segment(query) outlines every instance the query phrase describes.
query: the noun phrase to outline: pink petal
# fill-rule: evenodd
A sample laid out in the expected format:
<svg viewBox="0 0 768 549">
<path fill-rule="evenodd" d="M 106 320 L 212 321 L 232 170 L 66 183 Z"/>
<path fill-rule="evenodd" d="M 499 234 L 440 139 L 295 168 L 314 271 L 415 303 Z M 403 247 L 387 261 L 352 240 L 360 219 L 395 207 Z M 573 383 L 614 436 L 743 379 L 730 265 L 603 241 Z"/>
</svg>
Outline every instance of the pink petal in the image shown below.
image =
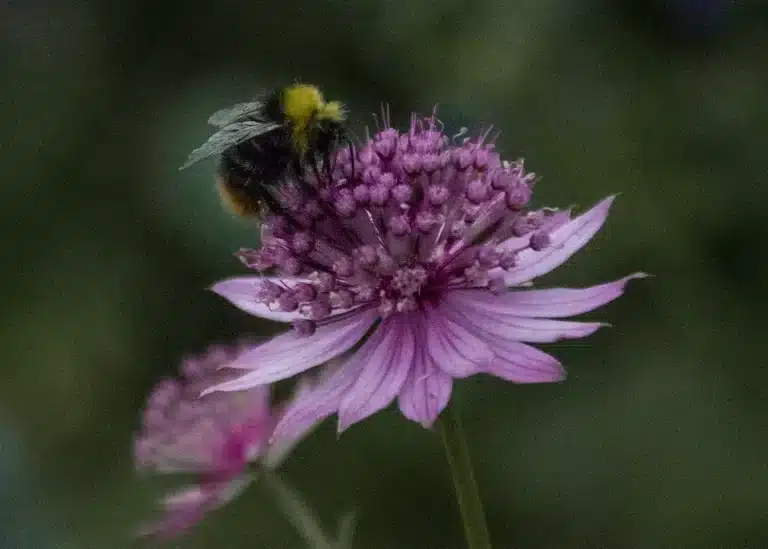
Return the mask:
<svg viewBox="0 0 768 549">
<path fill-rule="evenodd" d="M 583 289 L 558 288 L 542 290 L 512 290 L 501 296 L 492 295 L 486 291 L 468 290 L 456 291 L 451 294 L 451 299 L 467 308 L 478 308 L 489 313 L 497 313 L 525 317 L 536 317 L 561 318 L 579 314 L 593 310 L 619 297 L 630 280 L 648 277 L 645 273 L 635 273 L 619 280 Z"/>
<path fill-rule="evenodd" d="M 356 380 L 362 366 L 360 351 L 339 366 L 332 366 L 324 372 L 324 377 L 315 388 L 308 392 L 303 394 L 289 405 L 279 420 L 272 437 L 270 443 L 279 446 L 286 441 L 292 441 L 332 414 L 337 412 L 343 396 Z"/>
<path fill-rule="evenodd" d="M 427 429 L 431 426 L 448 403 L 452 390 L 452 377 L 440 370 L 432 361 L 424 346 L 419 345 L 415 351 L 414 364 L 405 383 L 402 388 L 399 397 L 399 408 L 407 418 L 420 423 Z M 420 337 L 424 326 L 420 326 L 416 338 Z"/>
<path fill-rule="evenodd" d="M 291 312 L 283 312 L 270 309 L 268 305 L 258 302 L 256 297 L 262 284 L 268 281 L 290 288 L 306 280 L 275 277 L 243 276 L 222 280 L 214 284 L 210 289 L 242 310 L 252 315 L 271 320 L 282 322 L 290 322 L 301 317 L 297 311 Z"/>
<path fill-rule="evenodd" d="M 229 502 L 246 488 L 251 480 L 249 476 L 243 475 L 224 483 L 190 486 L 169 495 L 161 500 L 163 511 L 155 521 L 142 526 L 138 533 L 139 536 L 153 538 L 159 541 L 167 541 L 188 531 L 194 527 L 209 513 Z"/>
<path fill-rule="evenodd" d="M 433 363 L 444 372 L 454 377 L 463 378 L 479 372 L 493 359 L 493 353 L 483 341 L 471 333 L 459 323 L 455 322 L 443 313 L 442 309 L 427 308 L 425 328 L 426 334 L 426 347 Z"/>
<path fill-rule="evenodd" d="M 226 366 L 230 368 L 246 369 L 253 371 L 236 379 L 213 386 L 202 393 L 203 395 L 215 391 L 239 391 L 266 384 L 290 377 L 331 359 L 345 352 L 360 341 L 378 317 L 376 309 L 368 309 L 319 327 L 312 336 L 300 336 L 293 330 L 277 336 L 245 353 Z"/>
<path fill-rule="evenodd" d="M 517 266 L 504 276 L 506 283 L 511 286 L 522 284 L 551 271 L 563 263 L 590 241 L 606 220 L 610 207 L 616 196 L 612 196 L 605 199 L 583 214 L 552 231 L 550 235 L 551 243 L 549 247 L 540 252 L 536 252 L 529 248 L 519 253 Z"/>
<path fill-rule="evenodd" d="M 486 339 L 491 336 L 516 341 L 539 343 L 547 343 L 565 339 L 581 338 L 592 334 L 605 324 L 597 322 L 576 322 L 520 317 L 492 311 L 470 308 L 459 302 L 455 304 L 449 294 L 441 304 L 441 310 L 456 322 L 462 324 L 476 335 Z"/>
<path fill-rule="evenodd" d="M 302 402 L 308 399 L 319 384 L 311 380 L 312 375 L 302 375 L 293 389 L 291 399 L 283 403 L 274 410 L 273 421 L 267 448 L 260 458 L 261 464 L 268 468 L 275 468 L 280 465 L 299 441 L 305 437 L 318 425 L 319 421 L 309 421 L 284 431 L 280 437 L 275 437 L 275 427 L 285 415 L 286 411 L 295 406 L 297 402 Z"/>
<path fill-rule="evenodd" d="M 200 485 L 190 485 L 164 496 L 161 500 L 161 505 L 167 509 L 199 505 L 204 502 L 210 497 L 209 493 L 204 491 Z"/>
<path fill-rule="evenodd" d="M 385 320 L 379 328 L 356 354 L 366 357 L 361 359 L 362 369 L 356 381 L 343 398 L 339 410 L 339 432 L 343 431 L 353 424 L 366 418 L 389 405 L 399 393 L 412 368 L 415 350 L 415 340 L 413 330 L 413 323 L 409 315 L 399 315 Z"/>
<path fill-rule="evenodd" d="M 555 358 L 540 350 L 520 342 L 489 338 L 489 344 L 496 354 L 496 358 L 491 363 L 486 372 L 511 382 L 518 383 L 541 383 L 562 381 L 565 377 L 565 373 L 560 363 Z"/>
</svg>

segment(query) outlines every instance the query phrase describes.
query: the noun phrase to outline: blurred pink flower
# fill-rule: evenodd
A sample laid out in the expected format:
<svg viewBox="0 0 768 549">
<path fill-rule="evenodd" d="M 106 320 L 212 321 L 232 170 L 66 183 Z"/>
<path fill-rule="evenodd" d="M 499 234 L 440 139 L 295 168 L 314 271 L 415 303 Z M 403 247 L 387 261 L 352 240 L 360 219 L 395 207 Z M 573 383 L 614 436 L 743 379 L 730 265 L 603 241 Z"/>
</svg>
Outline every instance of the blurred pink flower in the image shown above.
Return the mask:
<svg viewBox="0 0 768 549">
<path fill-rule="evenodd" d="M 139 535 L 166 539 L 183 533 L 193 527 L 208 513 L 226 504 L 242 491 L 250 482 L 249 463 L 258 462 L 267 467 L 275 467 L 290 449 L 313 425 L 308 423 L 300 430 L 272 438 L 273 430 L 280 415 L 270 404 L 270 386 L 260 386 L 236 393 L 217 393 L 200 397 L 201 391 L 222 379 L 222 367 L 250 348 L 242 346 L 213 346 L 200 356 L 183 360 L 181 378 L 161 381 L 152 392 L 143 415 L 143 424 L 134 441 L 134 456 L 137 469 L 141 472 L 168 473 L 185 473 L 193 476 L 193 483 L 164 497 L 159 504 L 163 512 L 159 519 L 142 527 Z M 301 381 L 296 396 L 306 395 L 310 388 Z"/>
<path fill-rule="evenodd" d="M 275 276 L 243 276 L 220 281 L 211 289 L 246 312 L 267 319 L 293 323 L 294 329 L 242 354 L 228 366 L 245 371 L 241 377 L 216 385 L 211 391 L 240 391 L 287 378 L 338 357 L 312 395 L 294 402 L 275 428 L 276 437 L 338 412 L 340 431 L 380 410 L 397 398 L 403 415 L 429 427 L 448 403 L 454 379 L 485 372 L 518 384 L 562 381 L 565 373 L 557 359 L 528 344 L 587 337 L 601 327 L 602 323 L 555 320 L 593 310 L 621 295 L 628 281 L 645 275 L 639 273 L 586 289 L 526 290 L 532 280 L 560 266 L 587 243 L 603 225 L 614 197 L 606 198 L 581 215 L 572 218 L 570 211 L 528 207 L 536 175 L 525 172 L 522 161 L 504 162 L 484 137 L 448 139 L 435 118 L 414 118 L 407 133 L 386 126 L 357 151 L 342 150 L 324 177 L 320 169 L 313 178 L 285 185 L 277 197 L 285 211 L 270 217 L 263 228 L 261 248 L 239 252 L 240 259 L 252 269 L 277 271 Z"/>
</svg>

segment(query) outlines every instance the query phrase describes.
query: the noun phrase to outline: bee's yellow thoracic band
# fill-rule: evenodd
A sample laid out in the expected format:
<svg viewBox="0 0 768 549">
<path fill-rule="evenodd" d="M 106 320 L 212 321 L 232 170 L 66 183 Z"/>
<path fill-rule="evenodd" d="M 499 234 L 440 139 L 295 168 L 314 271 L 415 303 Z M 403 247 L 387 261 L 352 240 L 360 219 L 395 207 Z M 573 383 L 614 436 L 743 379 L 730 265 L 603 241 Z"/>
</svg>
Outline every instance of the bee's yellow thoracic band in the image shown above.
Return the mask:
<svg viewBox="0 0 768 549">
<path fill-rule="evenodd" d="M 292 140 L 295 150 L 301 154 L 305 153 L 308 147 L 308 128 L 313 118 L 324 103 L 322 94 L 316 86 L 297 84 L 285 89 L 283 93 L 283 112 L 286 118 L 290 122 L 292 130 Z"/>
<path fill-rule="evenodd" d="M 316 120 L 332 120 L 341 121 L 344 117 L 342 104 L 336 101 L 326 103 L 320 90 L 316 86 L 305 84 L 295 84 L 284 89 L 282 100 L 283 113 L 291 125 L 292 131 L 291 137 L 295 150 L 301 154 L 305 153 L 309 146 L 309 126 Z"/>
</svg>

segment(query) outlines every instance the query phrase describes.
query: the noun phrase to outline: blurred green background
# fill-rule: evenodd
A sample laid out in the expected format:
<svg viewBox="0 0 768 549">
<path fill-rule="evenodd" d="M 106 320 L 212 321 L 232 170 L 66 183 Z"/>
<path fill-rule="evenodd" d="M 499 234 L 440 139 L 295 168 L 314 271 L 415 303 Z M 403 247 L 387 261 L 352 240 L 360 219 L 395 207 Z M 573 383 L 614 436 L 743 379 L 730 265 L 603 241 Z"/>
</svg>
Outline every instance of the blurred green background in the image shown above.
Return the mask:
<svg viewBox="0 0 768 549">
<path fill-rule="evenodd" d="M 3 253 L 0 341 L 5 363 L 0 386 L 0 547 L 11 549 L 117 549 L 135 546 L 129 536 L 137 523 L 150 516 L 163 481 L 136 479 L 129 454 L 143 399 L 155 381 L 174 370 L 182 354 L 243 333 L 273 333 L 279 326 L 249 318 L 204 290 L 213 280 L 244 271 L 231 252 L 256 243 L 257 232 L 220 210 L 212 184 L 213 162 L 179 173 L 176 169 L 209 132 L 204 120 L 213 110 L 298 78 L 317 83 L 350 106 L 358 135 L 384 101 L 402 125 L 411 110 L 430 111 L 437 101 L 448 128 L 495 126 L 503 131 L 497 145 L 508 159 L 522 156 L 538 175 L 537 204 L 588 206 L 610 193 L 622 193 L 606 227 L 580 255 L 540 284 L 590 285 L 642 269 L 657 276 L 633 284 L 625 297 L 591 316 L 615 324 L 587 340 L 548 346 L 570 369 L 566 384 L 517 387 L 489 377 L 460 382 L 454 396 L 463 411 L 496 548 L 768 548 L 768 378 L 762 305 L 768 238 L 763 220 L 768 129 L 767 4 L 716 0 L 395 2 L 349 1 L 219 2 L 31 0 L 0 5 L 0 200 Z M 329 525 L 349 509 L 359 514 L 356 547 L 368 549 L 448 549 L 464 547 L 451 482 L 437 436 L 389 410 L 337 437 L 330 421 L 295 450 L 283 471 Z M 295 548 L 303 545 L 265 491 L 257 485 L 172 547 Z"/>
</svg>

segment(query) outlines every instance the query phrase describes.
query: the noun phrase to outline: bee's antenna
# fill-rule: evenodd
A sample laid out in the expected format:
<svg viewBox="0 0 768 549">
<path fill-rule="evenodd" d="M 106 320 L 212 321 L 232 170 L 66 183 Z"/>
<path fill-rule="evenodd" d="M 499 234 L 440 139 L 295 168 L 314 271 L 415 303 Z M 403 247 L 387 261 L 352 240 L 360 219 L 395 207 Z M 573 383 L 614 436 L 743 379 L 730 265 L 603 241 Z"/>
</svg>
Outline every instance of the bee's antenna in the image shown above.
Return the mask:
<svg viewBox="0 0 768 549">
<path fill-rule="evenodd" d="M 362 142 L 360 139 L 352 129 L 347 129 L 346 128 L 345 133 L 347 135 L 347 139 L 350 140 L 349 137 L 350 136 L 355 139 L 355 144 L 358 146 L 362 146 Z"/>
</svg>

